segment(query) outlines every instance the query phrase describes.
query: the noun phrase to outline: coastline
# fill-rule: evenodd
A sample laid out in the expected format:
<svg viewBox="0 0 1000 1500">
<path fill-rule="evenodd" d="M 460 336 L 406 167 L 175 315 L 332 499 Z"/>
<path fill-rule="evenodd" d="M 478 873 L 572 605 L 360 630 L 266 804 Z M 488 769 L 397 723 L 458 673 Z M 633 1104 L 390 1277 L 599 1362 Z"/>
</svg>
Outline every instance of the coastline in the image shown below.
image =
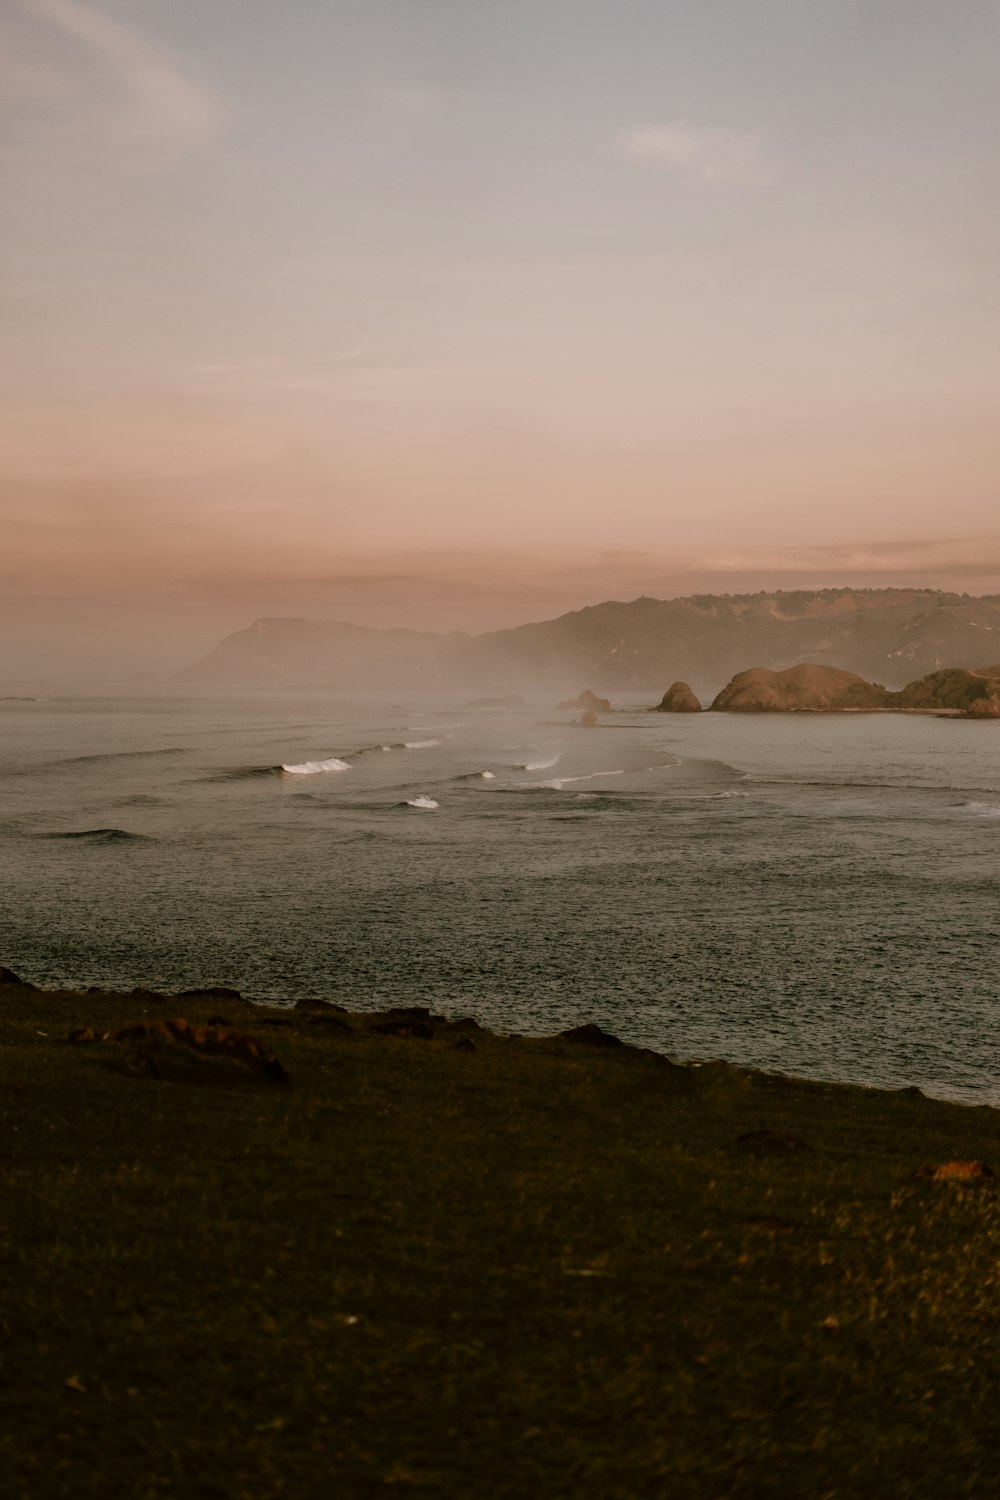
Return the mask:
<svg viewBox="0 0 1000 1500">
<path fill-rule="evenodd" d="M 101 1018 L 160 1021 L 191 1016 L 199 1025 L 219 1019 L 250 1031 L 263 1028 L 270 1034 L 290 1026 L 334 1024 L 335 1018 L 363 1035 L 411 1010 L 433 1032 L 447 1033 L 450 1027 L 477 1031 L 499 1045 L 509 1041 L 531 1044 L 555 1043 L 585 1032 L 598 1047 L 610 1047 L 693 1073 L 703 1069 L 729 1069 L 735 1074 L 807 1087 L 853 1090 L 891 1097 L 902 1092 L 965 1110 L 992 1109 L 1000 1115 L 1000 1099 L 972 1098 L 924 1083 L 923 1087 L 904 1077 L 891 1083 L 764 1066 L 730 1056 L 691 1054 L 631 1040 L 590 1021 L 563 1031 L 507 1030 L 490 1021 L 459 1014 L 433 1013 L 429 1007 L 395 1003 L 379 1008 L 353 1009 L 339 1001 L 315 997 L 287 998 L 245 993 L 229 985 L 211 984 L 173 991 L 138 985 L 126 990 L 95 984 L 87 986 L 35 984 L 0 963 L 0 1018 L 5 998 L 36 996 L 40 1004 L 39 1018 L 43 1020 L 45 1001 L 59 1004 L 59 1027 L 86 1028 L 95 1014 Z M 108 1029 L 101 1019 L 97 1039 Z M 232 1016 L 220 1016 L 228 1009 Z"/>
<path fill-rule="evenodd" d="M 882 715 L 931 717 L 991 722 L 987 716 L 975 715 L 959 709 L 940 708 L 888 707 L 881 706 L 861 707 L 819 707 L 797 706 L 791 707 L 701 708 L 700 713 L 731 714 L 743 717 L 753 717 L 765 714 L 772 715 Z M 654 705 L 647 712 L 669 714 L 673 710 L 663 710 Z"/>
<path fill-rule="evenodd" d="M 914 1497 L 946 1494 L 956 1472 L 989 1474 L 994 1442 L 992 1334 L 1000 1208 L 1000 1112 L 896 1092 L 792 1079 L 714 1063 L 686 1067 L 590 1030 L 546 1038 L 505 1037 L 413 1007 L 363 1014 L 320 1004 L 264 1008 L 219 989 L 180 996 L 40 990 L 0 983 L 7 1261 L 18 1302 L 7 1324 L 8 1467 L 17 1495 L 315 1496 L 390 1493 L 587 1496 L 861 1493 L 888 1479 Z M 179 1016 L 207 1043 L 205 1050 L 156 1029 Z M 240 1053 L 208 1034 L 225 1029 L 254 1043 Z M 983 1171 L 932 1175 L 952 1162 L 984 1163 Z M 287 1083 L 265 1073 L 261 1058 L 280 1060 Z"/>
<path fill-rule="evenodd" d="M 337 1017 L 363 1036 L 404 1011 L 419 1011 L 421 1021 L 443 1034 L 454 1026 L 476 1029 L 499 1045 L 509 1041 L 530 1044 L 558 1043 L 578 1031 L 601 1035 L 607 1046 L 693 1073 L 701 1069 L 728 1069 L 738 1075 L 809 1087 L 852 1090 L 891 1097 L 903 1092 L 965 1110 L 992 1109 L 1000 1115 L 1000 1094 L 977 1095 L 922 1078 L 920 1085 L 903 1073 L 891 1081 L 839 1075 L 810 1068 L 802 1071 L 722 1054 L 673 1049 L 635 1039 L 615 1033 L 612 1023 L 584 1023 L 563 1031 L 531 1029 L 516 1031 L 479 1016 L 474 1019 L 453 1005 L 446 1014 L 396 1001 L 379 1008 L 352 1009 L 341 994 L 337 1000 L 313 996 L 293 997 L 246 994 L 230 985 L 210 984 L 174 991 L 140 984 L 126 990 L 103 985 L 37 984 L 0 963 L 0 1017 L 10 997 L 37 997 L 41 1025 L 47 1001 L 59 1006 L 59 1024 L 71 1029 L 89 1026 L 89 1017 L 164 1020 L 190 1016 L 200 1024 L 219 1018 L 253 1032 L 262 1027 L 269 1035 L 291 1026 L 332 1024 Z M 101 1019 L 99 1035 L 108 1029 Z"/>
</svg>

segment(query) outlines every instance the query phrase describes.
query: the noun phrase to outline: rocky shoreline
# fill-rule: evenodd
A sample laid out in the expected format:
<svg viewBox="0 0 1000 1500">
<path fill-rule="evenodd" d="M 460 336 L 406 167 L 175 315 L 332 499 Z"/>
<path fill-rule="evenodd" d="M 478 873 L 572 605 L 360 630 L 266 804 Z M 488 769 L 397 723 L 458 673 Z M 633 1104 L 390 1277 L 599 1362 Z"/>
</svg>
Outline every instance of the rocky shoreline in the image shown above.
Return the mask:
<svg viewBox="0 0 1000 1500">
<path fill-rule="evenodd" d="M 218 985 L 178 994 L 40 989 L 0 973 L 0 1242 L 6 1286 L 4 1468 L 12 1494 L 36 1500 L 207 1496 L 259 1500 L 417 1492 L 505 1500 L 514 1495 L 771 1499 L 890 1491 L 937 1500 L 961 1473 L 968 1496 L 995 1468 L 995 1319 L 1000 1111 L 946 1103 L 920 1094 L 809 1082 L 715 1063 L 681 1066 L 587 1026 L 549 1037 L 502 1036 L 419 1005 L 362 1013 L 319 1003 L 261 1007 Z"/>
</svg>

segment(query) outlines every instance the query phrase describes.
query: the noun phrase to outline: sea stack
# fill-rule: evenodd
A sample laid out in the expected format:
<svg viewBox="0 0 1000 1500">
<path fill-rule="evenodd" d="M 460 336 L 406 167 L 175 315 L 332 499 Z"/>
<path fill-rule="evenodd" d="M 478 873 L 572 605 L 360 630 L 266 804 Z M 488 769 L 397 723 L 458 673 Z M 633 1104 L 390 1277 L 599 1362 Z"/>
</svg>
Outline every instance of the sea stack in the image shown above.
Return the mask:
<svg viewBox="0 0 1000 1500">
<path fill-rule="evenodd" d="M 557 705 L 560 710 L 579 709 L 593 713 L 612 713 L 612 708 L 609 699 L 599 697 L 587 688 L 577 698 L 563 701 Z"/>
<path fill-rule="evenodd" d="M 663 713 L 693 713 L 702 711 L 701 704 L 694 694 L 688 683 L 676 680 L 664 694 L 661 702 L 651 711 Z"/>
</svg>

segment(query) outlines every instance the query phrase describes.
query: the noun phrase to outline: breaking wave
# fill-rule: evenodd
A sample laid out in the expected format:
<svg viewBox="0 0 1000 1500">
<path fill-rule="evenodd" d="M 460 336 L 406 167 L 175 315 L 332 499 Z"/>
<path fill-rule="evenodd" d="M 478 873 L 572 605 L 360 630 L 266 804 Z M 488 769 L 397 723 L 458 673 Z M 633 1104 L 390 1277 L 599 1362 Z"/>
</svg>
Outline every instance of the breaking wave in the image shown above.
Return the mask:
<svg viewBox="0 0 1000 1500">
<path fill-rule="evenodd" d="M 354 751 L 345 752 L 349 757 L 351 761 L 372 753 L 387 753 L 401 750 L 423 748 L 442 743 L 437 738 L 412 742 L 404 742 L 376 743 L 363 746 Z"/>
<path fill-rule="evenodd" d="M 560 790 L 566 785 L 588 780 L 625 774 L 624 769 L 617 769 L 591 773 L 584 775 L 556 778 L 541 783 L 537 785 L 555 790 Z"/>
<path fill-rule="evenodd" d="M 439 808 L 439 803 L 435 800 L 425 795 L 421 795 L 413 799 L 407 799 L 404 805 L 422 810 L 433 810 Z"/>
<path fill-rule="evenodd" d="M 336 757 L 331 757 L 323 760 L 309 761 L 298 764 L 282 764 L 280 770 L 284 773 L 290 775 L 309 775 L 350 770 L 351 766 L 346 762 Z"/>
<path fill-rule="evenodd" d="M 556 764 L 560 758 L 558 753 L 549 758 L 532 762 L 520 764 L 514 768 L 528 771 L 533 771 L 550 768 Z"/>
<path fill-rule="evenodd" d="M 969 801 L 959 804 L 963 809 L 981 816 L 991 818 L 1000 818 L 1000 804 L 977 801 Z"/>
<path fill-rule="evenodd" d="M 216 783 L 270 776 L 297 775 L 309 775 L 350 770 L 355 761 L 368 754 L 406 750 L 421 749 L 442 744 L 437 738 L 418 741 L 370 744 L 344 753 L 350 758 L 346 759 L 336 756 L 296 763 L 281 763 L 277 765 L 243 767 L 221 771 L 198 779 L 207 782 Z"/>
</svg>

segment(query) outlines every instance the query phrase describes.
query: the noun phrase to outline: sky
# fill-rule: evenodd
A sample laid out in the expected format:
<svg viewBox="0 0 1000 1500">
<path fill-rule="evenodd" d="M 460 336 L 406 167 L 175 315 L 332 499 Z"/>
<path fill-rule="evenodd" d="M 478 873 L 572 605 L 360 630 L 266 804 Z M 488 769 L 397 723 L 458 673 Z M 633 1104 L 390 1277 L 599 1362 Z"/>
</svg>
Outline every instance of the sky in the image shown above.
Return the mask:
<svg viewBox="0 0 1000 1500">
<path fill-rule="evenodd" d="M 0 0 L 0 338 L 0 623 L 5 657 L 27 672 L 169 672 L 260 615 L 290 615 L 473 631 L 540 618 L 609 598 L 852 584 L 1000 590 L 1000 89 L 1000 4 L 982 0 L 281 0 Z"/>
</svg>

